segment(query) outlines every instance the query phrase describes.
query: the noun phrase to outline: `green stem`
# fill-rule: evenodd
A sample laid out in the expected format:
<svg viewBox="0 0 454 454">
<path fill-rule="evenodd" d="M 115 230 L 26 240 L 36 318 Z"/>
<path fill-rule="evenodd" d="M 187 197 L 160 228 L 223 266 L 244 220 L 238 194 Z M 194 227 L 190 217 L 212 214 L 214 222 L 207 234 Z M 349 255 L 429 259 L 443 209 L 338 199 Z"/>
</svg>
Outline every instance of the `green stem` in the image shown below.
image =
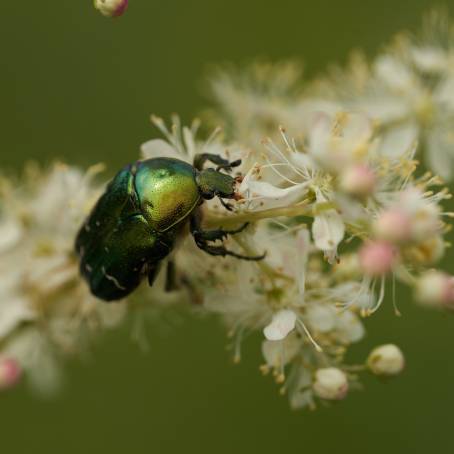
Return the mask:
<svg viewBox="0 0 454 454">
<path fill-rule="evenodd" d="M 289 207 L 283 207 L 251 212 L 242 212 L 226 216 L 217 216 L 207 212 L 204 219 L 204 226 L 207 228 L 213 228 L 221 226 L 224 228 L 231 228 L 247 222 L 256 222 L 260 220 L 281 217 L 312 216 L 312 208 L 309 208 L 305 202 L 300 204 Z"/>
</svg>

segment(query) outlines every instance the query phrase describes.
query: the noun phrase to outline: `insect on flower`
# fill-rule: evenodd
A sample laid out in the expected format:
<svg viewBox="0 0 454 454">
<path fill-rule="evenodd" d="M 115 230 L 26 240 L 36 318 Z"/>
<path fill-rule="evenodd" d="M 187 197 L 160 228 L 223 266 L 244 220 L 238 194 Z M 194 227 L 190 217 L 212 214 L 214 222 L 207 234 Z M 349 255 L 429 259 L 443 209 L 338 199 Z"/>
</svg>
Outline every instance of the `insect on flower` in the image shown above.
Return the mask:
<svg viewBox="0 0 454 454">
<path fill-rule="evenodd" d="M 76 241 L 76 251 L 80 258 L 80 272 L 88 283 L 93 294 L 99 298 L 108 301 L 122 299 L 138 287 L 144 276 L 148 276 L 148 283 L 152 285 L 158 273 L 162 260 L 169 255 L 187 223 L 198 247 L 213 256 L 230 256 L 247 260 L 261 260 L 264 256 L 244 256 L 217 245 L 209 244 L 215 241 L 225 239 L 227 235 L 241 232 L 247 227 L 247 223 L 235 230 L 202 230 L 200 204 L 217 196 L 224 207 L 231 211 L 231 206 L 222 199 L 234 199 L 238 196 L 235 191 L 236 179 L 221 170 L 230 171 L 241 164 L 241 160 L 230 162 L 215 154 L 204 153 L 195 156 L 194 166 L 178 159 L 161 157 L 136 162 L 125 167 L 112 180 L 78 233 Z M 172 282 L 173 265 L 169 261 L 167 282 Z M 203 168 L 206 161 L 212 162 L 217 168 Z"/>
</svg>

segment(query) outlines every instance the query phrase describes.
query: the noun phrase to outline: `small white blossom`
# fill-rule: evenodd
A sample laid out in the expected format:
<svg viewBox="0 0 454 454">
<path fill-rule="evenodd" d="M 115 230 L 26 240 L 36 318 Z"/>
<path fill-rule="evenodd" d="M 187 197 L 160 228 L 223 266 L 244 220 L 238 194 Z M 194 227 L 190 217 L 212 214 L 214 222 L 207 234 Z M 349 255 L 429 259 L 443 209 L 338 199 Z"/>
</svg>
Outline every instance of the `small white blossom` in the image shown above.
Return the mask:
<svg viewBox="0 0 454 454">
<path fill-rule="evenodd" d="M 344 237 L 345 227 L 342 218 L 336 210 L 332 208 L 326 209 L 323 206 L 329 202 L 320 192 L 317 195 L 317 203 L 315 206 L 316 211 L 312 228 L 312 234 L 316 247 L 324 252 L 325 256 L 330 263 L 334 263 L 337 256 L 337 247 Z"/>
<path fill-rule="evenodd" d="M 348 382 L 346 374 L 338 368 L 331 367 L 329 368 L 318 369 L 315 374 L 315 380 L 313 386 L 314 393 L 320 398 L 328 400 L 339 400 L 344 399 L 348 391 Z"/>
<path fill-rule="evenodd" d="M 376 375 L 391 376 L 399 374 L 403 369 L 405 365 L 404 357 L 402 352 L 395 344 L 387 344 L 375 348 L 370 354 L 367 360 L 367 364 L 370 370 Z"/>
</svg>

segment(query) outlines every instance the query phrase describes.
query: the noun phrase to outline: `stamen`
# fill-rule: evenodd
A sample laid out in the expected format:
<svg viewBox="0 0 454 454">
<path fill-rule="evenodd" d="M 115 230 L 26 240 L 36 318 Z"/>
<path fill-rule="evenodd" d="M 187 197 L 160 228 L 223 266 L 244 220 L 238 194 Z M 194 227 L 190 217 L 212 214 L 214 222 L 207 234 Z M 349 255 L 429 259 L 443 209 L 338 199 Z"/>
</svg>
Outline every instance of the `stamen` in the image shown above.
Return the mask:
<svg viewBox="0 0 454 454">
<path fill-rule="evenodd" d="M 300 327 L 301 327 L 308 338 L 314 347 L 318 352 L 323 352 L 323 350 L 314 339 L 302 320 L 299 318 L 297 318 L 297 322 Z"/>
</svg>

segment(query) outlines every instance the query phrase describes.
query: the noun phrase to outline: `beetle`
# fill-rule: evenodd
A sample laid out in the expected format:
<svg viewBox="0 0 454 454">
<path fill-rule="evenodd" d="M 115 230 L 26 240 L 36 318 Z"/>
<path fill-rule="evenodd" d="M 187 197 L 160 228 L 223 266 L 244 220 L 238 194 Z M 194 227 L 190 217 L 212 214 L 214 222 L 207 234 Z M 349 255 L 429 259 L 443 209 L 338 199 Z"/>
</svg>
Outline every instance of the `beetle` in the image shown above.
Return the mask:
<svg viewBox="0 0 454 454">
<path fill-rule="evenodd" d="M 225 239 L 228 235 L 241 232 L 246 228 L 247 223 L 235 230 L 203 230 L 201 224 L 201 205 L 203 201 L 218 197 L 224 207 L 231 210 L 231 206 L 222 199 L 236 199 L 235 187 L 236 179 L 227 173 L 240 164 L 241 160 L 230 162 L 215 154 L 204 153 L 196 155 L 193 165 L 179 159 L 160 157 L 135 162 L 121 169 L 109 184 L 78 232 L 74 248 L 80 260 L 80 273 L 87 282 L 93 295 L 105 301 L 112 301 L 124 298 L 137 288 L 146 275 L 150 287 L 156 279 L 161 263 L 172 251 L 178 238 L 187 224 L 198 248 L 214 256 L 231 256 L 246 260 L 261 260 L 264 256 L 246 256 L 238 254 L 212 242 Z M 216 168 L 203 168 L 207 161 L 216 164 Z M 172 272 L 173 266 L 168 266 L 168 272 Z"/>
</svg>

